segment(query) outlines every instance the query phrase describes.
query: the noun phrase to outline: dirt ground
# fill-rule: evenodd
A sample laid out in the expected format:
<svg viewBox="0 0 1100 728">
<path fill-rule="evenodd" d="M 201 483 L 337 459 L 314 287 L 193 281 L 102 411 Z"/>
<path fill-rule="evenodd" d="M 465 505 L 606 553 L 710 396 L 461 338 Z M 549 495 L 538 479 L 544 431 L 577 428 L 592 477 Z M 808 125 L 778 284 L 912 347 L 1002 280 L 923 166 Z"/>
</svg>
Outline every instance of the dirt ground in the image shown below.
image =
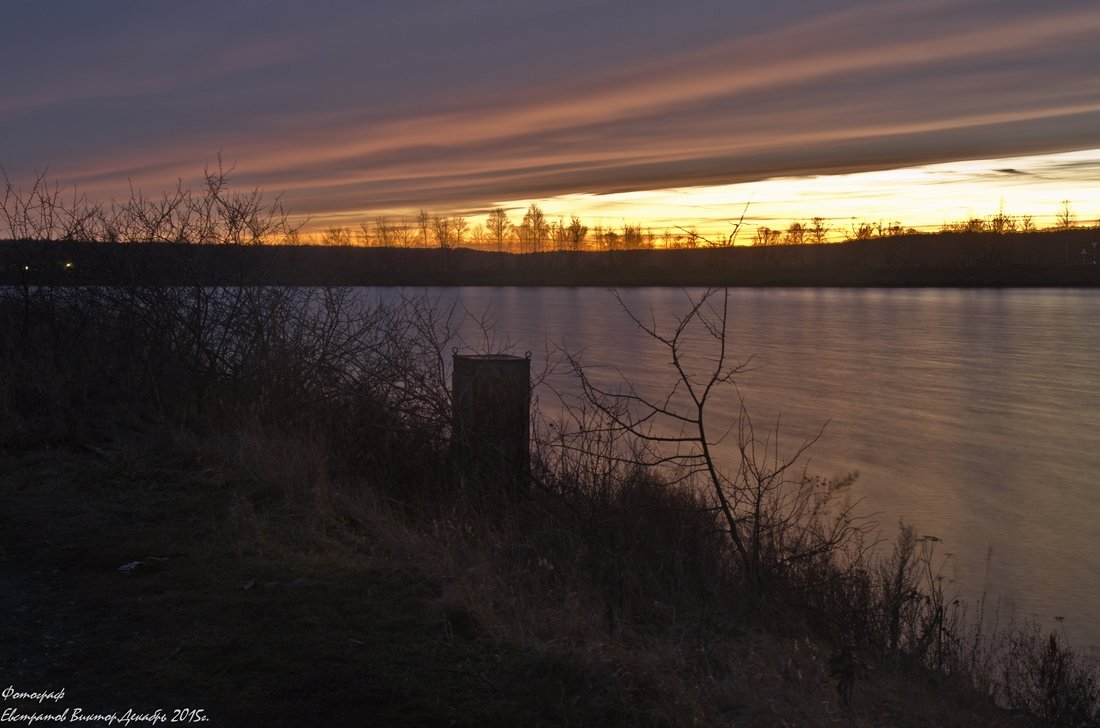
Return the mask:
<svg viewBox="0 0 1100 728">
<path fill-rule="evenodd" d="M 585 679 L 566 663 L 497 646 L 478 637 L 476 624 L 464 624 L 438 608 L 439 588 L 399 558 L 371 555 L 369 545 L 335 563 L 321 554 L 273 555 L 242 537 L 241 496 L 232 485 L 173 463 L 130 458 L 125 454 L 56 449 L 0 456 L 0 586 L 6 615 L 0 627 L 0 681 L 16 693 L 64 692 L 63 700 L 4 699 L 1 709 L 45 716 L 62 712 L 145 717 L 153 725 L 158 715 L 217 726 L 376 725 L 392 726 L 560 724 L 568 715 L 541 712 L 548 694 L 560 703 L 562 691 L 575 691 Z"/>
<path fill-rule="evenodd" d="M 500 642 L 471 615 L 441 597 L 445 590 L 414 557 L 357 530 L 335 530 L 319 541 L 304 514 L 264 509 L 263 496 L 244 483 L 227 482 L 216 470 L 147 448 L 73 446 L 0 452 L 0 586 L 4 615 L 0 630 L 0 718 L 33 726 L 72 724 L 76 716 L 95 726 L 191 722 L 217 726 L 636 726 L 645 708 L 642 690 L 621 676 L 642 658 L 623 653 L 624 665 L 582 657 L 600 653 L 597 645 L 579 653 L 555 642 Z M 830 720 L 796 725 L 905 726 L 1024 725 L 981 699 L 899 675 L 860 683 L 856 688 L 860 717 L 854 721 L 830 712 Z M 734 690 L 738 725 L 790 725 L 782 700 L 831 702 L 831 692 L 800 697 L 763 672 Z M 746 642 L 745 650 L 778 651 L 780 644 L 761 635 Z M 680 725 L 685 721 L 649 716 L 653 725 Z"/>
</svg>

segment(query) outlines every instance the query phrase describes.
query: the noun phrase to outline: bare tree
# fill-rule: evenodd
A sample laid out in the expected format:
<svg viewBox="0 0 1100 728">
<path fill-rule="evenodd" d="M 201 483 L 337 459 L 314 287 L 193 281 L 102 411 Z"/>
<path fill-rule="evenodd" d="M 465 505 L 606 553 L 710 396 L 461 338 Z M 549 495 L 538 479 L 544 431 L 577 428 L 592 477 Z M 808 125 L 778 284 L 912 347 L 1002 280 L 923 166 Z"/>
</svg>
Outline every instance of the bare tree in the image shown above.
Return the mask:
<svg viewBox="0 0 1100 728">
<path fill-rule="evenodd" d="M 417 225 L 420 232 L 420 245 L 425 248 L 430 247 L 429 238 L 432 225 L 432 218 L 426 210 L 421 209 L 417 216 Z"/>
<path fill-rule="evenodd" d="M 532 203 L 525 214 L 517 230 L 523 251 L 537 253 L 542 251 L 549 235 L 549 225 L 541 208 L 536 203 Z"/>
<path fill-rule="evenodd" d="M 730 221 L 733 229 L 723 238 L 708 238 L 700 236 L 702 240 L 712 247 L 718 247 L 727 248 L 735 246 L 738 237 L 748 211 L 750 203 L 746 203 L 739 218 L 735 221 Z"/>
<path fill-rule="evenodd" d="M 1075 226 L 1076 216 L 1072 208 L 1070 200 L 1064 199 L 1062 202 L 1056 217 L 1057 227 L 1063 229 L 1070 229 Z"/>
<path fill-rule="evenodd" d="M 476 249 L 485 249 L 488 243 L 487 234 L 485 228 L 482 224 L 477 223 L 470 229 L 468 239 L 470 246 Z"/>
<path fill-rule="evenodd" d="M 624 248 L 629 249 L 640 249 L 645 247 L 645 236 L 643 228 L 639 225 L 624 224 L 622 235 L 622 243 Z"/>
<path fill-rule="evenodd" d="M 569 226 L 566 228 L 567 238 L 571 250 L 575 252 L 580 250 L 588 233 L 588 229 L 576 215 L 572 215 Z"/>
<path fill-rule="evenodd" d="M 46 177 L 47 172 L 38 173 L 27 191 L 18 187 L 7 178 L 6 172 L 0 166 L 0 174 L 3 178 L 3 196 L 0 200 L 0 237 L 7 237 L 14 240 L 54 240 L 58 238 L 58 230 L 61 225 L 60 214 L 65 207 L 63 201 L 64 191 L 58 183 L 50 184 Z M 6 230 L 6 235 L 1 234 Z"/>
<path fill-rule="evenodd" d="M 204 171 L 206 191 L 200 202 L 199 219 L 213 224 L 212 238 L 197 241 L 253 245 L 279 241 L 290 229 L 300 229 L 306 221 L 294 225 L 289 222 L 289 216 L 282 206 L 280 197 L 275 197 L 273 202 L 266 202 L 264 193 L 258 188 L 242 192 L 229 192 L 230 174 L 234 168 L 225 169 L 220 154 L 215 169 L 207 167 Z M 192 239 L 185 242 L 197 242 Z"/>
<path fill-rule="evenodd" d="M 503 252 L 507 244 L 510 240 L 512 232 L 512 224 L 505 209 L 501 207 L 497 207 L 490 211 L 486 225 L 491 242 L 495 245 L 496 252 Z"/>
<path fill-rule="evenodd" d="M 379 216 L 375 218 L 372 230 L 370 232 L 369 238 L 374 245 L 378 247 L 391 247 L 398 244 L 398 234 L 397 225 L 391 224 L 385 216 Z M 368 239 L 368 226 L 365 222 L 363 225 L 364 239 Z"/>
<path fill-rule="evenodd" d="M 900 221 L 890 221 L 886 222 L 880 221 L 876 224 L 876 233 L 878 237 L 888 238 L 889 237 L 899 237 L 909 232 Z"/>
<path fill-rule="evenodd" d="M 452 246 L 452 232 L 451 217 L 440 215 L 436 215 L 432 217 L 431 224 L 432 230 L 437 246 L 441 249 L 446 249 Z"/>
<path fill-rule="evenodd" d="M 826 242 L 831 228 L 826 225 L 824 218 L 820 217 L 814 217 L 811 221 L 812 226 L 807 231 L 811 242 L 818 244 L 822 244 Z"/>
<path fill-rule="evenodd" d="M 874 224 L 867 222 L 857 221 L 853 220 L 851 228 L 851 239 L 858 240 L 867 240 L 873 238 L 876 230 Z"/>
<path fill-rule="evenodd" d="M 416 229 L 411 221 L 403 217 L 398 223 L 391 228 L 391 234 L 394 244 L 399 247 L 410 248 L 415 246 L 417 239 L 417 233 Z"/>
<path fill-rule="evenodd" d="M 778 245 L 782 242 L 782 232 L 771 228 L 767 226 L 761 226 L 757 228 L 753 238 L 753 246 L 768 247 Z"/>
<path fill-rule="evenodd" d="M 678 227 L 683 232 L 682 243 L 683 247 L 691 249 L 698 248 L 701 239 L 703 239 L 696 227 L 692 226 L 688 228 Z"/>
<path fill-rule="evenodd" d="M 762 438 L 755 430 L 743 400 L 738 394 L 739 410 L 731 421 L 714 422 L 715 395 L 724 388 L 736 387 L 735 377 L 747 371 L 749 362 L 735 360 L 729 348 L 729 295 L 726 289 L 711 289 L 698 296 L 685 292 L 687 312 L 675 318 L 665 331 L 653 316 L 644 320 L 629 309 L 616 292 L 616 299 L 640 331 L 670 357 L 673 385 L 659 397 L 641 393 L 627 380 L 617 387 L 598 382 L 576 354 L 565 354 L 586 398 L 601 413 L 608 439 L 622 432 L 641 445 L 624 455 L 644 467 L 664 469 L 685 481 L 698 483 L 709 491 L 723 520 L 730 547 L 744 579 L 759 596 L 788 571 L 802 569 L 820 559 L 829 559 L 863 532 L 865 526 L 851 516 L 851 507 L 827 516 L 828 497 L 853 481 L 853 476 L 829 482 L 809 476 L 800 462 L 821 433 L 801 443 L 790 456 L 780 455 L 778 426 Z M 738 460 L 727 473 L 719 463 L 716 447 L 731 435 Z M 698 351 L 703 344 L 710 345 L 703 354 Z"/>
<path fill-rule="evenodd" d="M 561 252 L 567 250 L 567 243 L 565 231 L 564 218 L 560 217 L 555 221 L 550 221 L 549 226 L 549 238 L 553 245 L 555 251 Z"/>
<path fill-rule="evenodd" d="M 453 215 L 450 220 L 451 244 L 452 247 L 461 247 L 466 240 L 469 229 L 467 220 L 462 215 Z"/>
<path fill-rule="evenodd" d="M 444 215 L 434 215 L 431 220 L 431 228 L 437 246 L 441 249 L 447 249 L 460 246 L 464 242 L 468 229 L 468 224 L 464 217 L 457 215 L 452 216 Z"/>
<path fill-rule="evenodd" d="M 129 199 L 108 205 L 91 203 L 74 189 L 72 204 L 66 201 L 67 189 L 57 183 L 49 184 L 44 173 L 37 175 L 30 189 L 24 190 L 11 183 L 3 173 L 3 196 L 0 200 L 0 230 L 5 228 L 12 239 L 95 241 L 242 244 L 281 243 L 298 234 L 306 221 L 292 222 L 277 196 L 270 202 L 258 188 L 240 192 L 232 191 L 229 184 L 232 168 L 227 169 L 219 156 L 217 166 L 204 168 L 202 188 L 195 190 L 188 188 L 178 179 L 175 188 L 154 196 L 146 195 L 141 189 L 131 186 Z"/>
<path fill-rule="evenodd" d="M 381 245 L 375 233 L 376 232 L 369 222 L 364 221 L 359 224 L 358 229 L 355 233 L 355 238 L 359 245 L 366 247 L 372 247 L 376 245 Z"/>
<path fill-rule="evenodd" d="M 321 237 L 321 245 L 334 246 L 351 246 L 353 238 L 353 232 L 351 228 L 340 226 L 330 226 Z"/>
<path fill-rule="evenodd" d="M 784 243 L 792 245 L 800 245 L 804 242 L 806 235 L 806 230 L 802 223 L 795 221 L 790 224 L 786 230 Z"/>
<path fill-rule="evenodd" d="M 997 212 L 989 218 L 988 224 L 990 231 L 999 234 L 1014 232 L 1017 230 L 1017 222 L 1015 218 L 1006 214 L 1004 210 L 1004 204 L 1002 200 Z"/>
</svg>

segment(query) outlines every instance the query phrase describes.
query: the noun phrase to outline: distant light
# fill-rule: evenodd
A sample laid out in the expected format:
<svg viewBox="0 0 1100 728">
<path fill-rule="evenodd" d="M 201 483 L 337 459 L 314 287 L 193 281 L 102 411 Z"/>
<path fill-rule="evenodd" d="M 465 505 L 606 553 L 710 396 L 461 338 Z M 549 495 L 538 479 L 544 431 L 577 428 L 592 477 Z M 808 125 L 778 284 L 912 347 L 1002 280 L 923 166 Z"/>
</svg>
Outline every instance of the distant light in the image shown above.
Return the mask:
<svg viewBox="0 0 1100 728">
<path fill-rule="evenodd" d="M 67 270 L 73 269 L 74 265 L 72 261 L 66 261 L 64 264 L 64 268 Z"/>
<path fill-rule="evenodd" d="M 24 271 L 28 271 L 30 270 L 30 266 L 28 265 L 24 265 L 23 268 Z"/>
</svg>

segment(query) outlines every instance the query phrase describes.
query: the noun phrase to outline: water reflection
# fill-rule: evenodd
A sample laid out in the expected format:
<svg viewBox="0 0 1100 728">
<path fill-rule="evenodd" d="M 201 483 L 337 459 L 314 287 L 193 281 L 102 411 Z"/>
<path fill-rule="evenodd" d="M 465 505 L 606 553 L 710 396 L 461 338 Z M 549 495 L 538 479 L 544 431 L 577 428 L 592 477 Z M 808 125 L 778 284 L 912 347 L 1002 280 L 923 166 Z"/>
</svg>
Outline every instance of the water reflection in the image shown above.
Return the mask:
<svg viewBox="0 0 1100 728">
<path fill-rule="evenodd" d="M 826 476 L 859 470 L 856 492 L 886 528 L 901 518 L 944 540 L 943 550 L 957 554 L 949 572 L 965 596 L 976 597 L 985 589 L 1020 616 L 1034 616 L 1051 625 L 1057 615 L 1071 640 L 1095 650 L 1100 641 L 1100 550 L 1095 536 L 1100 497 L 1095 481 L 1100 469 L 1100 391 L 1096 361 L 1100 330 L 1100 293 L 1072 290 L 735 290 L 731 292 L 731 341 L 737 357 L 751 358 L 755 369 L 738 380 L 756 422 L 774 422 L 780 414 L 791 447 L 829 421 L 825 435 L 811 453 L 811 470 Z M 499 338 L 509 338 L 521 350 L 544 351 L 548 340 L 584 353 L 584 361 L 615 368 L 645 392 L 664 391 L 672 382 L 666 354 L 642 339 L 606 289 L 468 288 L 445 291 L 440 295 L 457 296 L 472 310 L 491 310 Z M 637 315 L 660 322 L 687 310 L 685 292 L 675 289 L 626 289 L 622 299 Z M 717 402 L 733 414 L 733 399 Z"/>
</svg>

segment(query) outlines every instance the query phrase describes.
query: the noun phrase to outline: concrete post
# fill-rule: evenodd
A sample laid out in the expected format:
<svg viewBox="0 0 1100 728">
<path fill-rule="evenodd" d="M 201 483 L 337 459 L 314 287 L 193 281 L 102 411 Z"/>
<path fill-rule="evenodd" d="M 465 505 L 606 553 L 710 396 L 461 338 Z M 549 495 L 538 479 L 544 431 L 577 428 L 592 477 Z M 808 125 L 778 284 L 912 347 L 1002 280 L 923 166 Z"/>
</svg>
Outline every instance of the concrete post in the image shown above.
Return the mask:
<svg viewBox="0 0 1100 728">
<path fill-rule="evenodd" d="M 456 353 L 453 357 L 452 393 L 454 413 L 453 442 L 462 467 L 472 474 L 520 478 L 526 474 L 529 466 L 530 410 L 530 355 L 523 357 L 504 354 L 474 355 Z"/>
</svg>

